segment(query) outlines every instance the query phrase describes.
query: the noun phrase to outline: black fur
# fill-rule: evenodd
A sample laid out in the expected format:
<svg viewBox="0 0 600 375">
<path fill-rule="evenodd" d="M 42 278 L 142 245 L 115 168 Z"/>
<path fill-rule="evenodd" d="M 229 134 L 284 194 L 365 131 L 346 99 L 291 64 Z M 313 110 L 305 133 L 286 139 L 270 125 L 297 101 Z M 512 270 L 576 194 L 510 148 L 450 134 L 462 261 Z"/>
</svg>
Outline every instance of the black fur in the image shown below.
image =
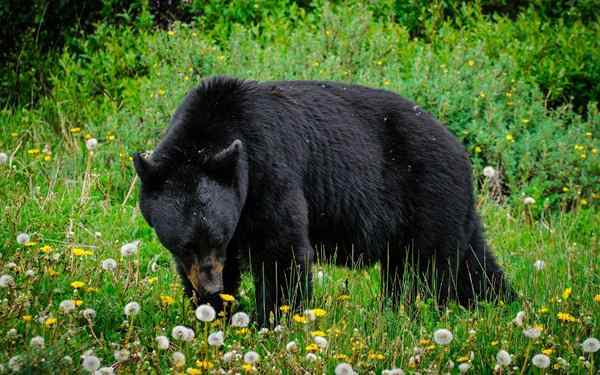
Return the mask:
<svg viewBox="0 0 600 375">
<path fill-rule="evenodd" d="M 512 298 L 513 294 L 486 243 L 474 205 L 470 163 L 463 147 L 447 129 L 413 103 L 391 92 L 359 86 L 328 82 L 301 81 L 257 82 L 221 77 L 207 80 L 189 93 L 177 111 L 164 138 L 149 159 L 136 155 L 135 164 L 142 181 L 140 207 L 146 219 L 155 229 L 161 241 L 174 255 L 188 294 L 198 293 L 199 300 L 219 304 L 214 288 L 235 294 L 240 282 L 240 261 L 250 261 L 257 292 L 258 322 L 265 324 L 270 311 L 277 311 L 276 306 L 310 294 L 310 268 L 317 248 L 341 264 L 381 262 L 383 288 L 387 296 L 397 299 L 401 292 L 410 299 L 414 297 L 415 289 L 403 290 L 405 270 L 413 267 L 442 302 L 451 296 L 466 306 L 478 299 Z M 212 290 L 194 290 L 184 271 L 194 261 L 203 267 L 201 289 L 213 284 Z M 223 269 L 213 265 L 221 262 Z"/>
</svg>

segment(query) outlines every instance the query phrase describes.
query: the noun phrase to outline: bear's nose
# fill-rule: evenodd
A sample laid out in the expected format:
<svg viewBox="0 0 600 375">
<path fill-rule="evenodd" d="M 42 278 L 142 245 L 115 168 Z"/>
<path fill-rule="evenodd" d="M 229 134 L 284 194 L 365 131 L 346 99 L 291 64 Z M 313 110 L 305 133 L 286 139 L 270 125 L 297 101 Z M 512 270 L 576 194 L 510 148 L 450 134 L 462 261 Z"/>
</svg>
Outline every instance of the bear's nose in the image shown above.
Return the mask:
<svg viewBox="0 0 600 375">
<path fill-rule="evenodd" d="M 184 265 L 186 276 L 199 298 L 205 298 L 206 296 L 215 295 L 223 291 L 223 277 L 222 273 L 223 269 L 223 264 L 216 256 L 209 256 L 203 259 L 199 259 L 195 256 L 187 260 Z"/>
</svg>

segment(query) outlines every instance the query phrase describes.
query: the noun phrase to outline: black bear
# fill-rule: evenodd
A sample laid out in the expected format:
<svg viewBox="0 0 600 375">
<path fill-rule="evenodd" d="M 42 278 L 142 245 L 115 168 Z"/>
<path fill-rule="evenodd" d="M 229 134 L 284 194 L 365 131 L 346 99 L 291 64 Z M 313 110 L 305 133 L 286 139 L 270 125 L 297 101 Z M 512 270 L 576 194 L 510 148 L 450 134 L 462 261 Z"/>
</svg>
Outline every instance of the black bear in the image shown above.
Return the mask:
<svg viewBox="0 0 600 375">
<path fill-rule="evenodd" d="M 197 303 L 209 302 L 220 308 L 219 293 L 235 294 L 240 284 L 241 264 L 249 262 L 256 289 L 257 320 L 263 325 L 277 306 L 310 297 L 311 270 L 316 248 L 341 264 L 369 264 L 380 261 L 383 292 L 393 300 L 415 297 L 414 281 L 405 282 L 408 272 L 425 281 L 433 296 L 444 302 L 449 296 L 467 306 L 479 299 L 511 299 L 513 294 L 486 243 L 475 207 L 470 164 L 464 148 L 446 128 L 412 102 L 388 91 L 332 82 L 300 81 L 256 82 L 218 76 L 204 81 L 189 93 L 175 113 L 163 139 L 149 156 L 134 154 L 134 165 L 141 182 L 140 209 L 145 219 L 154 229 L 161 243 L 172 252 L 186 292 Z"/>
</svg>

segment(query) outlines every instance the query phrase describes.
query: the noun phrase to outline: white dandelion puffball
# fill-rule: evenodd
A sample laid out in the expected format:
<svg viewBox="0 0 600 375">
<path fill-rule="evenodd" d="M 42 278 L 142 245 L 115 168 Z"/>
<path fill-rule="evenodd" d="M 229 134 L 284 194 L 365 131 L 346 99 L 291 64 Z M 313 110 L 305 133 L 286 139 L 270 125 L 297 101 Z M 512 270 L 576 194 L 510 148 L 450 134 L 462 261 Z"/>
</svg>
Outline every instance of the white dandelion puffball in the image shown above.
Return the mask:
<svg viewBox="0 0 600 375">
<path fill-rule="evenodd" d="M 195 309 L 195 314 L 198 320 L 205 322 L 210 322 L 214 320 L 216 316 L 216 312 L 214 308 L 210 305 L 206 304 L 201 304 L 203 305 L 198 306 L 196 310 Z"/>
<path fill-rule="evenodd" d="M 259 335 L 266 335 L 269 331 L 269 329 L 265 327 L 261 328 L 258 332 Z"/>
<path fill-rule="evenodd" d="M 438 344 L 439 345 L 448 345 L 453 339 L 453 334 L 447 329 L 439 329 L 434 332 L 433 336 L 434 342 Z"/>
<path fill-rule="evenodd" d="M 96 374 L 103 375 L 112 375 L 114 374 L 114 370 L 113 367 L 103 367 L 98 370 L 97 370 Z"/>
<path fill-rule="evenodd" d="M 137 315 L 140 311 L 140 305 L 136 302 L 129 302 L 124 308 L 124 312 L 126 316 L 133 316 Z"/>
<path fill-rule="evenodd" d="M 545 267 L 545 262 L 542 260 L 536 260 L 534 263 L 534 268 L 538 271 L 540 271 L 544 269 Z"/>
<path fill-rule="evenodd" d="M 114 272 L 115 271 L 117 267 L 117 263 L 114 259 L 110 258 L 106 259 L 101 262 L 101 268 L 106 271 L 110 272 Z"/>
<path fill-rule="evenodd" d="M 511 356 L 508 352 L 504 350 L 500 350 L 497 354 L 496 356 L 497 364 L 500 366 L 509 366 L 512 360 Z"/>
<path fill-rule="evenodd" d="M 92 320 L 96 317 L 96 312 L 94 309 L 90 308 L 85 308 L 81 313 L 81 314 L 85 319 Z"/>
<path fill-rule="evenodd" d="M 276 333 L 282 333 L 284 331 L 284 327 L 282 325 L 278 325 L 274 327 L 273 331 Z"/>
<path fill-rule="evenodd" d="M 495 169 L 494 168 L 490 166 L 486 166 L 483 170 L 483 172 L 484 176 L 491 179 L 491 178 L 495 177 L 496 173 Z"/>
<path fill-rule="evenodd" d="M 582 344 L 582 350 L 587 353 L 594 353 L 600 350 L 600 341 L 594 337 L 590 337 L 585 340 Z"/>
<path fill-rule="evenodd" d="M 32 338 L 30 342 L 31 347 L 35 348 L 36 349 L 43 349 L 45 345 L 45 341 L 43 337 L 39 336 L 36 336 Z"/>
<path fill-rule="evenodd" d="M 405 374 L 403 370 L 402 369 L 394 368 L 392 369 L 384 370 L 382 371 L 382 375 L 403 375 Z"/>
<path fill-rule="evenodd" d="M 532 357 L 532 364 L 536 367 L 543 369 L 548 368 L 550 365 L 550 358 L 544 354 L 537 354 Z"/>
<path fill-rule="evenodd" d="M 525 205 L 531 205 L 535 203 L 535 199 L 529 196 L 528 196 L 523 199 L 524 206 Z"/>
<path fill-rule="evenodd" d="M 323 350 L 327 348 L 328 344 L 328 342 L 326 338 L 319 336 L 317 336 L 313 339 L 316 345 Z"/>
<path fill-rule="evenodd" d="M 25 273 L 26 276 L 29 277 L 34 277 L 36 275 L 36 271 L 33 269 L 28 269 Z"/>
<path fill-rule="evenodd" d="M 76 307 L 73 301 L 71 300 L 64 300 L 59 304 L 59 308 L 62 313 L 67 314 L 68 314 L 74 311 Z"/>
<path fill-rule="evenodd" d="M 533 327 L 531 327 L 523 331 L 523 334 L 528 338 L 533 339 L 537 339 L 541 334 L 541 330 L 538 330 L 540 329 Z"/>
<path fill-rule="evenodd" d="M 6 164 L 8 160 L 8 155 L 5 153 L 4 152 L 0 152 L 0 165 Z"/>
<path fill-rule="evenodd" d="M 16 240 L 19 244 L 23 245 L 29 242 L 30 242 L 30 238 L 29 234 L 25 233 L 21 233 L 17 235 Z"/>
<path fill-rule="evenodd" d="M 243 328 L 248 326 L 250 321 L 249 315 L 243 312 L 237 312 L 232 316 L 231 321 L 231 325 L 234 327 L 238 327 Z"/>
<path fill-rule="evenodd" d="M 472 366 L 468 363 L 461 363 L 458 367 L 460 373 L 463 374 L 467 372 L 471 367 Z"/>
<path fill-rule="evenodd" d="M 232 362 L 235 358 L 236 352 L 234 351 L 229 351 L 225 353 L 224 352 L 223 358 L 223 362 L 228 363 Z"/>
<path fill-rule="evenodd" d="M 523 320 L 525 319 L 526 315 L 527 314 L 523 311 L 519 311 L 516 315 L 512 322 L 518 326 L 523 326 Z"/>
<path fill-rule="evenodd" d="M 134 255 L 138 250 L 140 243 L 139 239 L 135 241 L 126 244 L 122 246 L 120 250 L 122 256 L 127 257 Z"/>
<path fill-rule="evenodd" d="M 126 349 L 122 349 L 114 352 L 114 357 L 117 362 L 124 362 L 128 360 L 130 356 L 130 352 Z"/>
<path fill-rule="evenodd" d="M 86 148 L 90 151 L 92 151 L 96 149 L 98 145 L 98 140 L 95 138 L 91 138 L 86 141 Z"/>
<path fill-rule="evenodd" d="M 286 351 L 292 353 L 294 353 L 298 351 L 298 346 L 296 342 L 295 341 L 291 341 L 286 344 Z"/>
<path fill-rule="evenodd" d="M 21 356 L 17 355 L 12 357 L 11 357 L 9 361 L 8 362 L 8 367 L 14 372 L 18 372 L 21 370 L 23 362 Z"/>
<path fill-rule="evenodd" d="M 155 340 L 156 340 L 158 348 L 162 350 L 166 350 L 169 348 L 170 344 L 168 337 L 164 336 L 157 336 Z"/>
<path fill-rule="evenodd" d="M 245 353 L 243 358 L 244 362 L 249 364 L 253 364 L 259 361 L 260 357 L 260 356 L 257 352 L 253 351 L 248 351 L 250 352 Z"/>
<path fill-rule="evenodd" d="M 307 353 L 305 358 L 310 362 L 313 362 L 317 360 L 319 358 L 313 353 Z"/>
<path fill-rule="evenodd" d="M 82 367 L 87 371 L 93 373 L 100 367 L 100 362 L 99 358 L 93 355 L 84 355 L 82 363 Z"/>
<path fill-rule="evenodd" d="M 183 326 L 175 326 L 172 331 L 172 336 L 177 340 L 185 341 L 186 342 L 190 342 L 194 339 L 195 335 L 194 331 L 191 329 L 187 327 Z"/>
<path fill-rule="evenodd" d="M 0 287 L 3 288 L 15 287 L 15 282 L 12 276 L 8 275 L 4 275 L 0 276 Z"/>
<path fill-rule="evenodd" d="M 178 351 L 172 354 L 172 358 L 173 364 L 175 367 L 182 367 L 185 365 L 186 359 L 184 354 Z"/>
<path fill-rule="evenodd" d="M 312 309 L 306 309 L 308 310 L 304 310 L 303 314 L 311 322 L 316 320 L 316 315 Z"/>
<path fill-rule="evenodd" d="M 209 335 L 207 340 L 209 345 L 218 347 L 223 345 L 224 341 L 224 335 L 223 331 L 216 331 L 218 332 L 214 332 Z"/>
<path fill-rule="evenodd" d="M 339 363 L 335 368 L 335 375 L 353 375 L 354 371 L 351 365 L 347 363 Z"/>
<path fill-rule="evenodd" d="M 4 267 L 9 270 L 14 270 L 18 268 L 17 264 L 14 262 L 10 262 L 6 263 Z"/>
</svg>

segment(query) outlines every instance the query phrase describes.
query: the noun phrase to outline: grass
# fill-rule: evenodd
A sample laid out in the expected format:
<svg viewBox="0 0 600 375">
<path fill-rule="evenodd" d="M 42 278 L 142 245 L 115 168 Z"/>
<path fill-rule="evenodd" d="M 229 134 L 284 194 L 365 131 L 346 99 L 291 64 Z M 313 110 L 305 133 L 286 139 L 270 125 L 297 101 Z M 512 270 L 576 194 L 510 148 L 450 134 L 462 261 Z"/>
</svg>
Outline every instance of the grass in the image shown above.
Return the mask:
<svg viewBox="0 0 600 375">
<path fill-rule="evenodd" d="M 0 151 L 8 154 L 7 164 L 0 164 L 0 275 L 12 276 L 15 285 L 0 289 L 0 374 L 19 362 L 22 373 L 81 373 L 81 356 L 92 350 L 105 367 L 111 365 L 120 373 L 198 372 L 210 367 L 235 372 L 331 373 L 339 363 L 348 362 L 359 374 L 397 367 L 409 372 L 450 372 L 449 363 L 469 363 L 472 373 L 492 373 L 499 349 L 510 352 L 513 362 L 501 373 L 540 373 L 531 363 L 532 355 L 544 352 L 552 362 L 546 372 L 597 373 L 599 356 L 583 353 L 580 343 L 588 337 L 600 337 L 600 279 L 597 130 L 600 116 L 592 110 L 585 121 L 566 107 L 548 111 L 540 92 L 527 81 L 511 76 L 515 62 L 505 52 L 490 58 L 483 46 L 460 39 L 462 32 L 441 27 L 433 44 L 412 41 L 400 26 L 374 20 L 365 9 L 350 7 L 339 10 L 325 8 L 317 20 L 267 18 L 260 28 L 234 27 L 225 47 L 185 24 L 168 31 L 136 30 L 99 25 L 95 34 L 81 41 L 80 54 L 65 52 L 58 62 L 64 74 L 54 77 L 53 93 L 31 108 L 6 109 L 0 112 Z M 334 79 L 388 88 L 412 98 L 447 123 L 472 153 L 479 190 L 479 205 L 490 243 L 522 299 L 510 305 L 481 305 L 469 311 L 452 304 L 441 312 L 428 300 L 417 302 L 417 317 L 389 308 L 380 297 L 378 268 L 349 270 L 319 263 L 315 268 L 315 295 L 312 308 L 324 309 L 325 315 L 307 323 L 288 311 L 283 320 L 284 331 L 232 328 L 220 319 L 210 324 L 199 322 L 184 296 L 167 250 L 163 249 L 136 208 L 138 189 L 129 156 L 131 152 L 152 148 L 183 94 L 204 76 L 223 73 L 255 79 Z M 253 313 L 253 285 L 247 275 L 232 310 Z M 223 353 L 234 350 L 242 354 L 254 349 L 262 356 L 256 365 L 244 367 L 240 356 L 224 364 Z M 196 339 L 190 343 L 173 340 L 170 332 L 177 324 L 194 328 Z M 222 328 L 226 343 L 221 349 L 207 346 L 206 335 Z M 455 336 L 448 346 L 433 342 L 434 330 L 448 328 Z M 485 165 L 495 165 L 502 178 L 489 183 L 479 174 Z M 142 246 L 133 257 L 121 257 L 120 246 L 139 239 Z M 315 331 L 329 340 L 326 350 L 311 346 Z M 123 313 L 126 303 L 139 302 L 141 313 L 128 317 Z M 172 338 L 169 350 L 158 349 L 155 339 L 160 334 Z M 58 305 L 67 299 L 77 302 L 75 312 L 62 313 Z M 534 340 L 524 337 L 523 329 L 539 326 L 542 335 Z M 102 270 L 100 263 L 110 257 L 119 263 L 115 272 Z M 185 353 L 186 365 L 174 368 L 172 352 Z M 127 348 L 130 357 L 117 365 L 113 352 Z M 86 140 L 93 137 L 100 141 L 96 150 L 86 150 Z M 95 318 L 87 320 L 80 314 L 87 307 L 96 310 Z M 519 310 L 526 312 L 522 327 L 512 322 Z M 33 348 L 31 338 L 44 337 L 44 349 Z M 30 241 L 22 245 L 15 240 L 20 233 L 29 233 Z M 525 208 L 521 198 L 531 194 L 537 202 Z M 286 344 L 296 340 L 299 351 L 288 354 Z M 536 260 L 544 260 L 544 269 L 533 267 Z M 315 351 L 316 361 L 306 358 L 309 350 Z"/>
</svg>

